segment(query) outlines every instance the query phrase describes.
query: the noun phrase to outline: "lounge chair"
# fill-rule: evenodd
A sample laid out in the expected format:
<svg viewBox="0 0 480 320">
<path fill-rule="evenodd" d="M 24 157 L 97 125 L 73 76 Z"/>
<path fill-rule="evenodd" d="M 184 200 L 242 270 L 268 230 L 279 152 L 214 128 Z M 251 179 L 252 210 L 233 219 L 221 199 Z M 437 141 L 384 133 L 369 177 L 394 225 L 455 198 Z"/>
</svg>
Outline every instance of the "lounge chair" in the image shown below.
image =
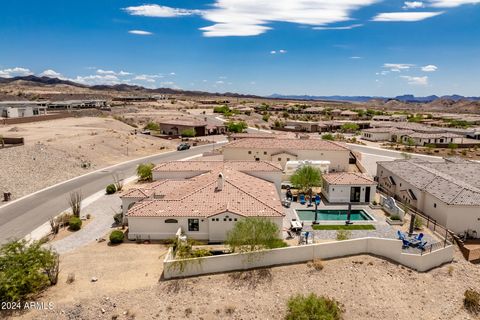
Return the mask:
<svg viewBox="0 0 480 320">
<path fill-rule="evenodd" d="M 399 230 L 397 230 L 398 239 L 404 241 L 402 240 L 406 240 L 406 239 L 403 233 Z"/>
<path fill-rule="evenodd" d="M 301 194 L 299 197 L 299 200 L 300 204 L 304 205 L 306 203 L 305 199 L 305 195 Z"/>
<path fill-rule="evenodd" d="M 410 246 L 410 242 L 409 241 L 405 239 L 401 239 L 403 244 L 402 247 L 403 248 L 408 248 Z"/>
<path fill-rule="evenodd" d="M 419 241 L 421 241 L 423 239 L 424 235 L 423 233 L 420 233 L 415 239 Z"/>
<path fill-rule="evenodd" d="M 320 204 L 321 200 L 320 196 L 317 194 L 315 197 L 315 202 L 317 206 Z"/>
</svg>

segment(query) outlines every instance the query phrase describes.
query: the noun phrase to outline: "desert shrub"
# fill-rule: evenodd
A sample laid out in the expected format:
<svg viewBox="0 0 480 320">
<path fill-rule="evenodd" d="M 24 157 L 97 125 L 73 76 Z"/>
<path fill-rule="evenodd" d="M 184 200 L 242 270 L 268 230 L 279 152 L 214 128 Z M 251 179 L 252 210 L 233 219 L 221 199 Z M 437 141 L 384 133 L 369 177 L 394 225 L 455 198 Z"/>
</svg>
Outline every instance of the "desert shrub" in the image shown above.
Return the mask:
<svg viewBox="0 0 480 320">
<path fill-rule="evenodd" d="M 73 231 L 77 231 L 81 229 L 82 224 L 82 220 L 79 218 L 74 216 L 70 218 L 69 223 L 69 229 Z"/>
<path fill-rule="evenodd" d="M 69 273 L 67 277 L 66 283 L 69 284 L 73 283 L 75 280 L 75 274 L 73 273 Z"/>
<path fill-rule="evenodd" d="M 112 231 L 109 238 L 111 243 L 114 244 L 118 244 L 123 242 L 124 238 L 124 234 L 122 231 L 118 230 L 113 230 L 115 231 Z"/>
<path fill-rule="evenodd" d="M 107 184 L 106 190 L 106 194 L 110 195 L 115 193 L 117 190 L 115 185 L 113 184 L 109 184 L 108 186 Z"/>
<path fill-rule="evenodd" d="M 417 217 L 415 217 L 414 225 L 415 229 L 420 230 L 418 229 L 422 229 L 423 225 L 423 222 L 421 218 Z"/>
<path fill-rule="evenodd" d="M 181 131 L 181 133 L 180 133 L 182 137 L 195 137 L 196 135 L 196 130 L 193 128 L 189 129 L 186 129 Z"/>
<path fill-rule="evenodd" d="M 285 318 L 287 320 L 338 320 L 342 319 L 343 310 L 340 304 L 336 301 L 327 297 L 318 296 L 312 292 L 309 296 L 297 295 L 290 298 L 287 303 L 287 314 Z"/>
<path fill-rule="evenodd" d="M 8 242 L 0 247 L 0 301 L 5 302 L 20 301 L 24 301 L 32 298 L 41 291 L 50 285 L 55 285 L 58 279 L 59 263 L 58 255 L 50 249 L 43 248 L 39 242 L 35 242 L 28 244 L 25 240 Z"/>
<path fill-rule="evenodd" d="M 137 168 L 137 175 L 140 181 L 151 181 L 153 178 L 152 171 L 154 167 L 154 164 L 152 163 L 142 163 L 144 164 L 139 164 Z"/>
<path fill-rule="evenodd" d="M 288 245 L 284 240 L 280 239 L 272 239 L 268 244 L 268 248 L 270 249 L 279 248 L 288 247 Z"/>
<path fill-rule="evenodd" d="M 118 213 L 113 216 L 115 217 L 113 217 L 116 224 L 117 225 L 121 225 L 123 221 L 123 213 Z"/>
<path fill-rule="evenodd" d="M 68 199 L 70 207 L 74 216 L 79 217 L 80 217 L 81 209 L 81 203 L 83 199 L 82 193 L 78 191 L 74 191 L 69 194 L 69 198 Z"/>
<path fill-rule="evenodd" d="M 327 134 L 322 135 L 322 139 L 324 140 L 328 140 L 331 141 L 335 140 L 335 138 L 331 133 L 327 133 Z"/>
<path fill-rule="evenodd" d="M 226 244 L 230 247 L 233 252 L 238 251 L 243 252 L 256 251 L 264 249 L 269 249 L 276 246 L 282 241 L 279 237 L 279 227 L 273 222 L 264 218 L 245 218 L 247 219 L 242 219 L 235 223 L 234 227 L 228 232 L 227 237 Z"/>
<path fill-rule="evenodd" d="M 308 263 L 307 262 L 307 267 L 312 268 L 317 271 L 319 271 L 323 270 L 324 266 L 323 261 L 320 259 L 314 259 L 314 260 Z"/>
<path fill-rule="evenodd" d="M 343 240 L 348 240 L 350 237 L 351 236 L 351 232 L 348 230 L 338 230 L 336 234 L 336 239 L 340 241 Z"/>
<path fill-rule="evenodd" d="M 480 313 L 480 294 L 477 290 L 469 289 L 465 291 L 464 296 L 464 306 L 466 310 L 476 315 Z"/>
</svg>

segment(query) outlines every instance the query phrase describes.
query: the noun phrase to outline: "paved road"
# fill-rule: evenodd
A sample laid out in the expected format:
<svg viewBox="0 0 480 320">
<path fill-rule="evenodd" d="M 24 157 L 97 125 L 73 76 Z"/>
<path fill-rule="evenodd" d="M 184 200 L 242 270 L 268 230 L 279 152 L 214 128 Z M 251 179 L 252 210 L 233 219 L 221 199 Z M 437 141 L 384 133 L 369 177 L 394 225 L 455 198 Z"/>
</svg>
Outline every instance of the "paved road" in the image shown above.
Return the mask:
<svg viewBox="0 0 480 320">
<path fill-rule="evenodd" d="M 117 173 L 121 177 L 126 178 L 135 175 L 135 170 L 138 164 L 146 162 L 156 162 L 182 159 L 209 151 L 213 150 L 213 144 L 195 147 L 189 150 L 178 152 L 176 151 L 152 156 L 121 164 L 88 174 L 65 182 L 50 188 L 48 188 L 12 203 L 0 207 L 0 244 L 4 243 L 9 239 L 17 239 L 22 238 L 57 214 L 68 208 L 68 202 L 67 198 L 70 192 L 80 190 L 85 198 L 105 188 L 106 185 L 112 183 L 112 174 Z M 218 143 L 214 146 L 220 146 L 225 143 Z"/>
</svg>

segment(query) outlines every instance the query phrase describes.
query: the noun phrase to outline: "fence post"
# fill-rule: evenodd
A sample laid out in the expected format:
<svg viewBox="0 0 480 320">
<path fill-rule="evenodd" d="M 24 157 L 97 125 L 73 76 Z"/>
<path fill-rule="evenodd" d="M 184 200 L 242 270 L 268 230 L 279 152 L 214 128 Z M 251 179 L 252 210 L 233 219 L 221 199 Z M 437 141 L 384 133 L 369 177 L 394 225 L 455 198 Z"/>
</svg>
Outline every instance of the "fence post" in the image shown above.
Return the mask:
<svg viewBox="0 0 480 320">
<path fill-rule="evenodd" d="M 434 221 L 434 227 L 433 231 L 436 231 L 436 221 Z"/>
</svg>

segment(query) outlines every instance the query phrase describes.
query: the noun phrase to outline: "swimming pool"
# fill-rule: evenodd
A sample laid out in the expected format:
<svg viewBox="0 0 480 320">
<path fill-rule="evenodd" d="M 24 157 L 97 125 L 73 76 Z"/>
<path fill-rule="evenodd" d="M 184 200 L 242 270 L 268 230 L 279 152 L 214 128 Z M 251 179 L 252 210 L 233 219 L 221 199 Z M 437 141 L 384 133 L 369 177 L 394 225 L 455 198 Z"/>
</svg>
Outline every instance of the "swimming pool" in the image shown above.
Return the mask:
<svg viewBox="0 0 480 320">
<path fill-rule="evenodd" d="M 343 221 L 347 220 L 347 210 L 318 209 L 317 212 L 317 220 Z M 374 220 L 368 213 L 361 209 L 357 209 L 355 210 L 351 210 L 350 221 L 365 221 Z M 300 220 L 303 221 L 315 221 L 315 210 L 301 209 L 297 209 L 296 211 Z"/>
</svg>

